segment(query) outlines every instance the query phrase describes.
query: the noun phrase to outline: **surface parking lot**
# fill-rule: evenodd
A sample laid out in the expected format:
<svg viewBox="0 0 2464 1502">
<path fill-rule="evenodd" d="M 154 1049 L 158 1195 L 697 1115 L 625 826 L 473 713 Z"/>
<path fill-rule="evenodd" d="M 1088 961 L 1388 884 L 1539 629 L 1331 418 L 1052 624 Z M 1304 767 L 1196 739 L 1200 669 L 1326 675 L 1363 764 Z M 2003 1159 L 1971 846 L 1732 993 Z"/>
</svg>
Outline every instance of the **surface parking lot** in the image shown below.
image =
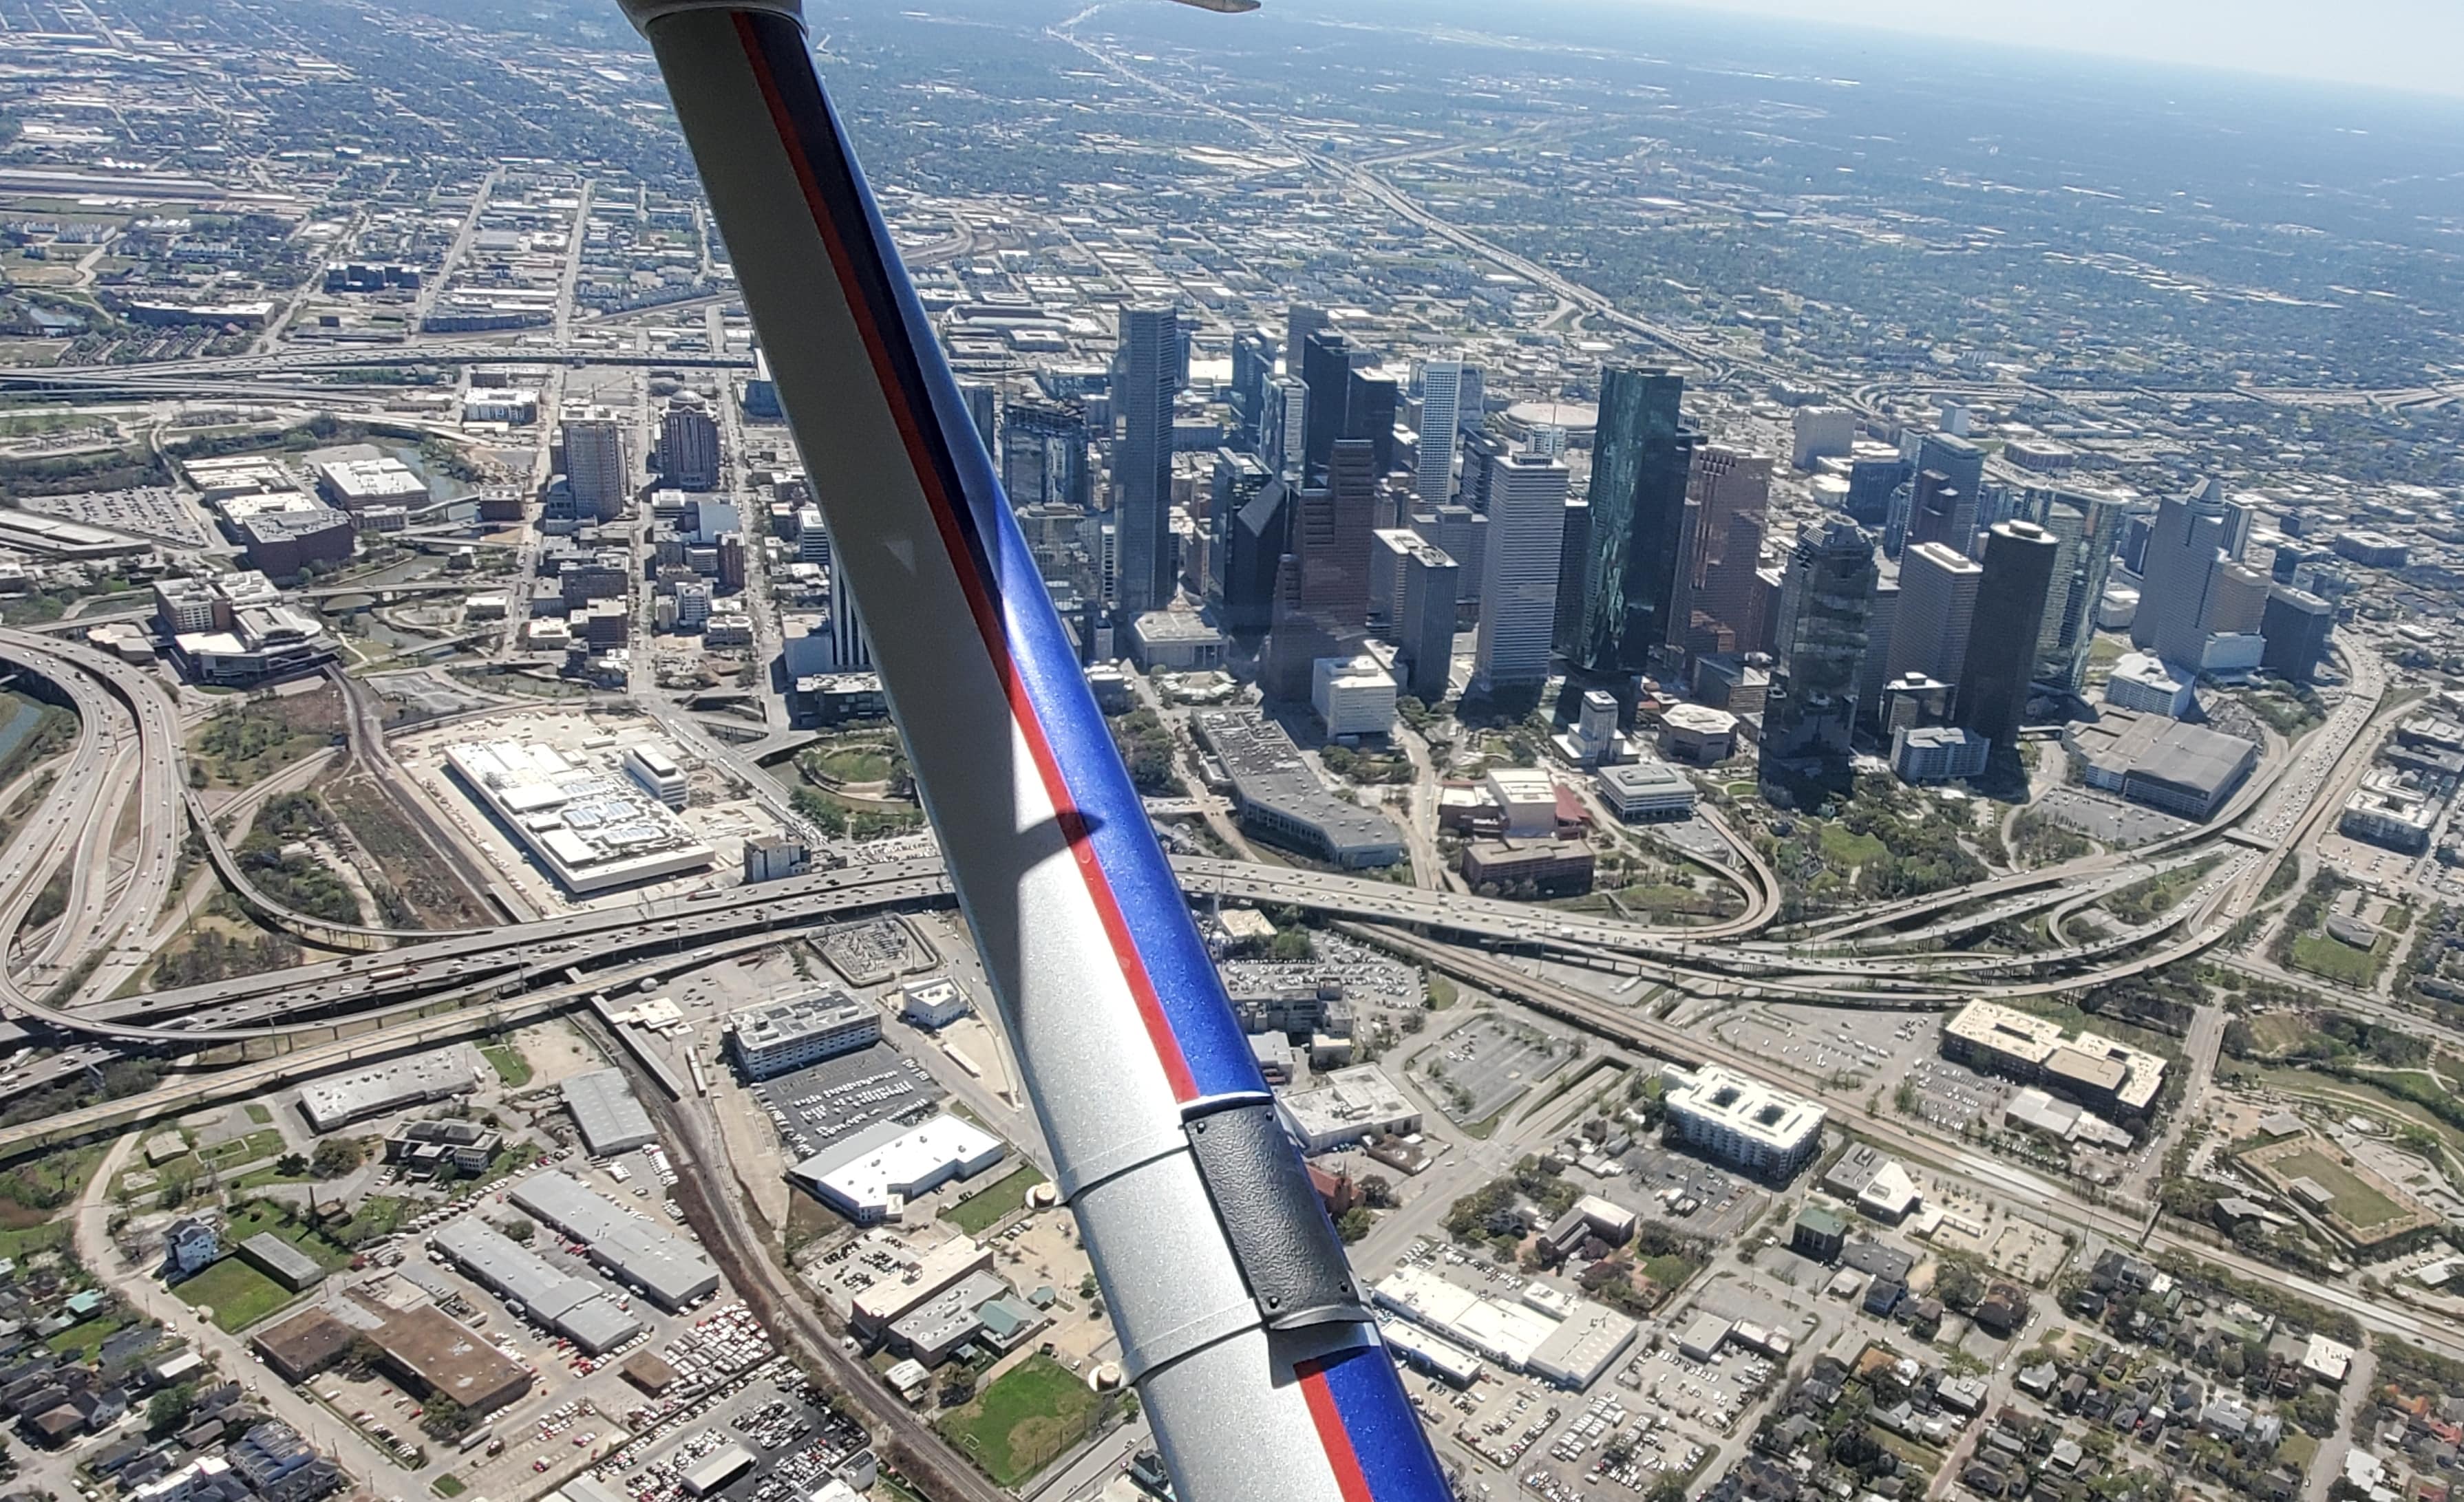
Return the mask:
<svg viewBox="0 0 2464 1502">
<path fill-rule="evenodd" d="M 1480 1122 L 1499 1114 L 1557 1069 L 1572 1054 L 1566 1040 L 1523 1022 L 1509 1022 L 1492 1014 L 1483 1014 L 1470 1020 L 1418 1056 L 1414 1066 L 1422 1076 L 1453 1088 L 1434 1092 L 1459 1122 Z"/>
<path fill-rule="evenodd" d="M 2065 787 L 2046 791 L 2033 807 L 2058 822 L 2109 846 L 2128 848 L 2168 837 L 2191 826 L 2177 816 L 2081 789 Z"/>
<path fill-rule="evenodd" d="M 1822 1080 L 1850 1076 L 1853 1088 L 1878 1077 L 1887 1077 L 1909 1056 L 1931 1053 L 1938 1043 L 1940 1021 L 1930 1015 L 1881 1012 L 1823 1012 L 1753 1007 L 1723 1018 L 1712 1029 L 1718 1037 L 1802 1076 Z"/>
<path fill-rule="evenodd" d="M 1977 1073 L 1960 1064 L 1929 1055 L 1918 1060 L 1906 1078 L 1918 1094 L 1916 1116 L 1941 1128 L 1957 1131 L 1979 1122 L 1989 1126 L 1999 1126 L 2004 1104 L 2017 1088 L 2010 1082 Z"/>
<path fill-rule="evenodd" d="M 823 1150 L 832 1143 L 873 1122 L 937 1103 L 947 1092 L 920 1066 L 885 1040 L 799 1071 L 759 1082 L 751 1087 L 755 1100 L 769 1114 L 790 1157 L 803 1158 Z"/>
<path fill-rule="evenodd" d="M 1671 1219 L 1683 1234 L 1720 1242 L 1740 1234 L 1771 1201 L 1769 1193 L 1699 1159 L 1654 1143 L 1638 1143 L 1622 1157 L 1629 1177 L 1613 1197 L 1625 1204 L 1648 1208 L 1654 1215 Z"/>
</svg>

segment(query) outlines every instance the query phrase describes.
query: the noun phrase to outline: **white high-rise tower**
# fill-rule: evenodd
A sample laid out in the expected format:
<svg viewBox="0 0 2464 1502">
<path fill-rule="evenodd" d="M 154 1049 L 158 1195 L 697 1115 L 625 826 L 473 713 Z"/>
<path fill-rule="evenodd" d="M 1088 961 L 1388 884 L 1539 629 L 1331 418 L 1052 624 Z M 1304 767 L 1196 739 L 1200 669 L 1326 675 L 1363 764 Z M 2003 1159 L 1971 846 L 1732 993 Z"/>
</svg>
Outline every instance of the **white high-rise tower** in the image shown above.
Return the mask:
<svg viewBox="0 0 2464 1502">
<path fill-rule="evenodd" d="M 1452 496 L 1454 460 L 1461 412 L 1464 365 L 1461 360 L 1430 360 L 1423 367 L 1418 463 L 1413 489 L 1423 507 L 1432 508 L 1448 503 Z"/>
<path fill-rule="evenodd" d="M 1481 614 L 1476 639 L 1472 691 L 1482 693 L 1545 685 L 1551 658 L 1570 471 L 1564 461 L 1521 451 L 1491 464 L 1488 474 L 1486 540 L 1482 558 Z"/>
</svg>

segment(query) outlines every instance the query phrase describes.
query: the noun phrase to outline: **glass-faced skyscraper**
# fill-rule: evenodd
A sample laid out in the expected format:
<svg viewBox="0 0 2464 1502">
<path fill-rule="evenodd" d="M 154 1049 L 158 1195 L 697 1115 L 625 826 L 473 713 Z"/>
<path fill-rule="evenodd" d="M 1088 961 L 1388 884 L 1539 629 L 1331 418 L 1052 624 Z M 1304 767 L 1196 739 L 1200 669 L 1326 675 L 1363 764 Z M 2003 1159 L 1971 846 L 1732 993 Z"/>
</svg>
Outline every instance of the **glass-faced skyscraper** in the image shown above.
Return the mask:
<svg viewBox="0 0 2464 1502">
<path fill-rule="evenodd" d="M 2060 546 L 2054 534 L 2030 521 L 2008 521 L 1990 530 L 1984 551 L 1976 611 L 1967 655 L 1957 682 L 1953 712 L 1954 722 L 2005 749 L 2015 745 L 2035 668 L 2039 632 Z"/>
<path fill-rule="evenodd" d="M 1700 436 L 1683 426 L 1680 414 L 1683 378 L 1662 368 L 1609 367 L 1604 370 L 1589 494 L 1590 536 L 1579 626 L 1573 641 L 1573 666 L 1595 677 L 1625 677 L 1647 671 L 1655 649 L 1668 640 L 1691 455 Z"/>
<path fill-rule="evenodd" d="M 2022 498 L 2018 514 L 2034 521 L 2056 538 L 2059 547 L 2037 643 L 2036 680 L 2075 694 L 2083 686 L 2094 639 L 2096 609 L 2103 593 L 2126 512 L 2125 503 L 2118 496 L 2061 487 L 2030 488 Z"/>
<path fill-rule="evenodd" d="M 1113 485 L 1118 554 L 1115 604 L 1123 621 L 1170 603 L 1174 594 L 1169 518 L 1173 448 L 1173 408 L 1178 383 L 1180 350 L 1176 311 L 1168 305 L 1138 305 L 1125 309 L 1121 316 L 1120 383 L 1114 399 L 1124 427 L 1114 457 Z"/>
<path fill-rule="evenodd" d="M 1878 575 L 1874 539 L 1852 522 L 1837 518 L 1817 530 L 1810 527 L 1800 533 L 1787 562 L 1775 616 L 1773 644 L 1777 664 L 1765 712 L 1761 752 L 1766 766 L 1783 763 L 1827 786 L 1846 787 L 1851 779 L 1851 742 L 1869 639 L 1869 624 Z"/>
</svg>

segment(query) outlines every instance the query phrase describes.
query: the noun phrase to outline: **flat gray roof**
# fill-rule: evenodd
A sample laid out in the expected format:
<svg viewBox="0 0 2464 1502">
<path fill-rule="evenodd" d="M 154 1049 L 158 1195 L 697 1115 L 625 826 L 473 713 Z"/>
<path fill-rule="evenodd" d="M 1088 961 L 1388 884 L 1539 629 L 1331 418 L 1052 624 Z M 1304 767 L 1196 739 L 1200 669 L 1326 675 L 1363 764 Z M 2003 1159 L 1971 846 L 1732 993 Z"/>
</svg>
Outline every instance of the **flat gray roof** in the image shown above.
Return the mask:
<svg viewBox="0 0 2464 1502">
<path fill-rule="evenodd" d="M 644 1107 L 632 1093 L 621 1070 L 612 1067 L 571 1076 L 561 1085 L 563 1102 L 573 1116 L 588 1151 L 594 1156 L 605 1156 L 647 1145 L 656 1140 L 655 1130 Z"/>
<path fill-rule="evenodd" d="M 519 1208 L 588 1246 L 596 1258 L 664 1305 L 673 1308 L 715 1290 L 718 1280 L 717 1269 L 693 1244 L 620 1207 L 561 1171 L 548 1170 L 517 1182 L 508 1191 L 508 1199 Z"/>
</svg>

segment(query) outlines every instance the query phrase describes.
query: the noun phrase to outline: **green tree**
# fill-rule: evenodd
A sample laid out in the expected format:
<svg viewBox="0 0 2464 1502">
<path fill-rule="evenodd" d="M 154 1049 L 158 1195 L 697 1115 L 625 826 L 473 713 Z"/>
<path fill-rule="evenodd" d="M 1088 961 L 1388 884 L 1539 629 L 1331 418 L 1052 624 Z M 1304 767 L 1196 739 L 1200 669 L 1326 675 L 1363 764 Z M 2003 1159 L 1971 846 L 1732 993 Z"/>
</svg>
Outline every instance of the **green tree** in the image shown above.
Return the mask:
<svg viewBox="0 0 2464 1502">
<path fill-rule="evenodd" d="M 526 1218 L 516 1218 L 503 1228 L 503 1234 L 511 1240 L 520 1243 L 526 1243 L 532 1240 L 536 1232 L 536 1225 Z"/>
<path fill-rule="evenodd" d="M 1339 1238 L 1346 1244 L 1357 1243 L 1368 1234 L 1374 1224 L 1374 1217 L 1367 1208 L 1355 1206 L 1337 1219 L 1335 1226 Z"/>
<path fill-rule="evenodd" d="M 449 1442 L 457 1440 L 467 1434 L 476 1422 L 476 1417 L 451 1397 L 440 1393 L 430 1395 L 425 1400 L 421 1426 L 430 1437 Z"/>
<path fill-rule="evenodd" d="M 146 1425 L 149 1435 L 157 1437 L 172 1432 L 182 1427 L 196 1403 L 196 1387 L 194 1383 L 180 1383 L 157 1393 L 148 1401 L 146 1411 Z"/>
<path fill-rule="evenodd" d="M 310 1161 L 310 1166 L 316 1177 L 326 1180 L 341 1177 L 359 1167 L 364 1159 L 363 1149 L 356 1140 L 344 1138 L 327 1138 L 319 1143 Z"/>
</svg>

